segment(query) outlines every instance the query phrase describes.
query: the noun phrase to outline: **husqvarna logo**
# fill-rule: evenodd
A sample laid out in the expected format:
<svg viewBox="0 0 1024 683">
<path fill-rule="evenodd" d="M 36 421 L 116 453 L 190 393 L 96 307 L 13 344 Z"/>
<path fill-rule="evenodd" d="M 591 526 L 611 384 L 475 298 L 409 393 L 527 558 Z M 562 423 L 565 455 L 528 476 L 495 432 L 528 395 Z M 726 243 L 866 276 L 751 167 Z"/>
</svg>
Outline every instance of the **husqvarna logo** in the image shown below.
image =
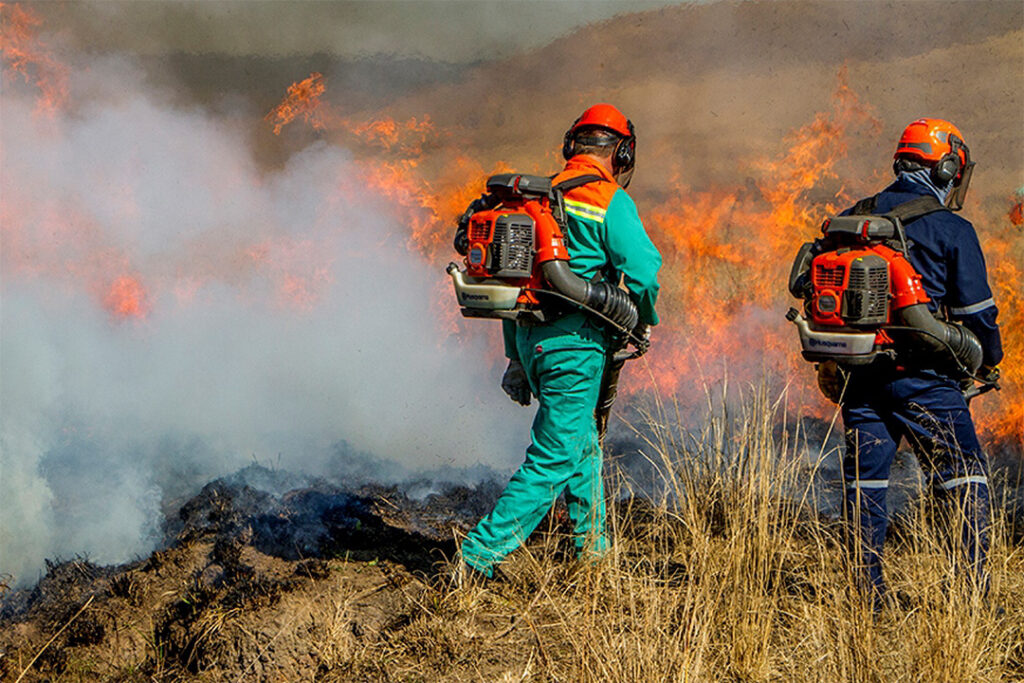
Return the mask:
<svg viewBox="0 0 1024 683">
<path fill-rule="evenodd" d="M 464 300 L 475 301 L 489 301 L 490 299 L 489 295 L 475 294 L 463 293 L 462 297 Z"/>
<path fill-rule="evenodd" d="M 813 347 L 836 348 L 845 349 L 849 346 L 847 342 L 822 340 L 813 338 L 809 338 L 809 346 Z"/>
</svg>

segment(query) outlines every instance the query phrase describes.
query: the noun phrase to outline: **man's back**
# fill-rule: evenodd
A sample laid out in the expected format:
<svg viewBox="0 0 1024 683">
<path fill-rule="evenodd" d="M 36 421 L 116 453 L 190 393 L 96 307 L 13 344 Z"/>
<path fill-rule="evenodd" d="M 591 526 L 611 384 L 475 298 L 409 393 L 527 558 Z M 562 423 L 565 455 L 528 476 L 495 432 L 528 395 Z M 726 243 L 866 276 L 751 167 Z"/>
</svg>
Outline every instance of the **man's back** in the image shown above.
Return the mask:
<svg viewBox="0 0 1024 683">
<path fill-rule="evenodd" d="M 1002 358 L 1002 349 L 996 319 L 997 311 L 988 282 L 985 261 L 975 229 L 970 222 L 949 210 L 939 210 L 910 221 L 905 228 L 910 247 L 908 257 L 917 272 L 921 275 L 924 288 L 931 300 L 929 307 L 933 313 L 943 313 L 943 306 L 952 318 L 960 321 L 980 338 L 985 354 L 985 364 L 991 366 L 998 364 Z M 884 213 L 903 203 L 916 199 L 927 193 L 925 188 L 898 178 L 894 183 L 877 195 L 874 214 Z"/>
<path fill-rule="evenodd" d="M 604 279 L 615 283 L 623 275 L 627 287 L 633 294 L 638 305 L 641 321 L 646 324 L 655 324 L 659 321 L 653 307 L 658 293 L 657 273 L 661 265 L 661 256 L 643 228 L 634 202 L 605 169 L 581 155 L 568 161 L 565 169 L 553 179 L 554 184 L 583 175 L 598 175 L 602 178 L 569 190 L 564 197 L 567 216 L 567 245 L 570 255 L 570 268 L 584 280 Z"/>
</svg>

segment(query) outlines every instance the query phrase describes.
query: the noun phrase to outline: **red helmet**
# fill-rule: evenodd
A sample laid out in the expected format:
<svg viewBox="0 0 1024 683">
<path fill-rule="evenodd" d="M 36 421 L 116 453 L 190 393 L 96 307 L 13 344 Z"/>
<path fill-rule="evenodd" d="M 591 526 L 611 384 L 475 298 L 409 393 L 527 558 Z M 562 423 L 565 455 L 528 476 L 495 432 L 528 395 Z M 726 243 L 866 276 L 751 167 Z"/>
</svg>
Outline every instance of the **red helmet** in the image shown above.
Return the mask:
<svg viewBox="0 0 1024 683">
<path fill-rule="evenodd" d="M 620 185 L 624 188 L 630 183 L 635 162 L 636 138 L 633 123 L 615 107 L 609 104 L 601 103 L 590 107 L 583 112 L 566 132 L 563 139 L 562 153 L 566 161 L 574 156 L 578 132 L 586 129 L 599 128 L 612 132 L 619 138 L 612 153 L 612 168 Z"/>
<path fill-rule="evenodd" d="M 961 165 L 965 165 L 968 160 L 965 142 L 959 129 L 951 123 L 941 119 L 921 118 L 908 125 L 903 132 L 898 143 L 894 158 L 901 156 L 915 157 L 928 165 L 938 164 L 945 157 L 955 151 Z"/>
<path fill-rule="evenodd" d="M 600 103 L 590 107 L 581 114 L 569 129 L 569 133 L 573 133 L 584 127 L 600 127 L 611 131 L 623 137 L 630 137 L 633 133 L 633 127 L 631 123 L 617 108 L 610 104 Z"/>
</svg>

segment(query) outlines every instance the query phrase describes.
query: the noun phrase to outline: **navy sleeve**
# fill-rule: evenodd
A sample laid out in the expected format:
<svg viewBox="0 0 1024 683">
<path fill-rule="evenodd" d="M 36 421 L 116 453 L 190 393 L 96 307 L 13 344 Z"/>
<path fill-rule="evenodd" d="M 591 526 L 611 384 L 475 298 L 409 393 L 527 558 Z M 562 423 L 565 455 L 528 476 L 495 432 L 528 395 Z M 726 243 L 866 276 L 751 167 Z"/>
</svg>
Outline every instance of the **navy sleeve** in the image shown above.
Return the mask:
<svg viewBox="0 0 1024 683">
<path fill-rule="evenodd" d="M 986 265 L 977 235 L 972 225 L 964 221 L 955 239 L 950 241 L 947 246 L 947 290 L 944 302 L 953 319 L 959 321 L 978 336 L 984 352 L 984 365 L 995 366 L 1004 358 L 997 321 L 998 311 L 988 282 Z"/>
</svg>

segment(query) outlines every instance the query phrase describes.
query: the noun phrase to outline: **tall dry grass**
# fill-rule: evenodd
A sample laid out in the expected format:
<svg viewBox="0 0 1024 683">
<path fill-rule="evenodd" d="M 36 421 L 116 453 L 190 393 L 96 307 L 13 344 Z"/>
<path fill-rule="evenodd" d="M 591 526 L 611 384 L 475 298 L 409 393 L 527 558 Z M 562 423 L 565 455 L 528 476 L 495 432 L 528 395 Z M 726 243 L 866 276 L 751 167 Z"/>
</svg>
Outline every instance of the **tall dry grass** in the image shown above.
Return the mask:
<svg viewBox="0 0 1024 683">
<path fill-rule="evenodd" d="M 946 541 L 960 529 L 923 497 L 904 516 L 886 547 L 886 576 L 896 600 L 881 614 L 873 614 L 854 586 L 844 559 L 841 525 L 816 513 L 821 486 L 812 485 L 816 468 L 835 453 L 822 453 L 797 429 L 785 430 L 782 401 L 756 389 L 731 412 L 709 396 L 708 418 L 700 430 L 684 430 L 673 406 L 655 405 L 639 429 L 645 453 L 664 481 L 663 496 L 652 502 L 636 496 L 615 497 L 610 514 L 614 542 L 609 557 L 587 566 L 567 559 L 567 539 L 551 527 L 503 563 L 501 580 L 460 589 L 441 584 L 421 605 L 417 616 L 357 662 L 334 672 L 357 679 L 418 680 L 665 681 L 991 681 L 1024 680 L 1024 551 L 1010 544 L 1003 504 L 993 504 L 990 562 L 992 585 L 988 598 L 958 574 Z M 629 493 L 630 481 L 618 480 L 618 493 Z"/>
</svg>

